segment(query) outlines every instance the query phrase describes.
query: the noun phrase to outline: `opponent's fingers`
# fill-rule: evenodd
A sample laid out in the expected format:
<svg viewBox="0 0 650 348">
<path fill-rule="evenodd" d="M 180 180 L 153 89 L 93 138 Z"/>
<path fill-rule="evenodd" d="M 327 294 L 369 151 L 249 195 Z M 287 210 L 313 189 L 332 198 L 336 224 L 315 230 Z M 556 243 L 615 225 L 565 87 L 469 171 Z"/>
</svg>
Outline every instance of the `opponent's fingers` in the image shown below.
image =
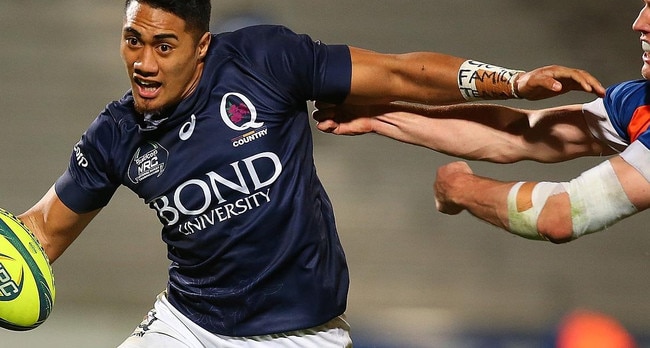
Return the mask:
<svg viewBox="0 0 650 348">
<path fill-rule="evenodd" d="M 605 93 L 605 87 L 601 84 L 602 83 L 590 74 L 584 72 L 583 78 L 580 82 L 581 86 L 584 91 L 596 94 L 600 97 L 604 97 Z"/>
<path fill-rule="evenodd" d="M 605 89 L 599 81 L 589 73 L 583 70 L 554 65 L 534 69 L 533 71 L 523 74 L 516 82 L 517 90 L 522 97 L 531 100 L 543 99 L 568 92 L 572 90 L 578 90 L 596 94 L 601 97 L 604 95 Z"/>
<path fill-rule="evenodd" d="M 318 109 L 324 109 L 334 107 L 337 105 L 335 104 L 333 104 L 317 100 L 317 101 L 314 102 L 314 107 Z"/>
<path fill-rule="evenodd" d="M 563 93 L 573 90 L 580 90 L 589 93 L 593 93 L 599 96 L 604 96 L 605 89 L 598 79 L 585 70 L 558 66 L 548 66 L 552 78 L 555 80 L 555 84 L 559 83 L 561 88 L 553 90 Z"/>
<path fill-rule="evenodd" d="M 433 186 L 436 205 L 437 210 L 442 213 L 452 215 L 458 214 L 464 210 L 463 206 L 456 204 L 450 195 L 454 190 L 453 188 L 457 186 L 457 183 L 453 183 L 461 176 L 474 173 L 466 162 L 462 161 L 457 161 L 449 163 L 438 168 Z"/>
<path fill-rule="evenodd" d="M 459 173 L 468 174 L 474 174 L 468 163 L 464 161 L 454 161 L 456 162 L 451 162 L 440 167 L 439 166 L 438 173 L 439 176 Z"/>
<path fill-rule="evenodd" d="M 339 126 L 339 124 L 333 120 L 329 119 L 326 119 L 322 121 L 318 121 L 316 125 L 317 129 L 323 132 L 328 133 L 335 133 L 337 129 Z"/>
<path fill-rule="evenodd" d="M 315 109 L 312 113 L 312 118 L 317 121 L 320 122 L 328 119 L 332 119 L 334 117 L 334 113 L 332 109 L 331 108 L 329 108 L 324 109 Z"/>
<path fill-rule="evenodd" d="M 565 81 L 573 86 L 567 86 L 567 88 L 580 89 L 586 92 L 594 93 L 603 96 L 605 89 L 598 79 L 586 71 L 581 69 L 575 69 L 562 67 L 562 68 L 554 71 L 554 78 L 560 81 Z"/>
<path fill-rule="evenodd" d="M 434 197 L 436 209 L 443 214 L 454 215 L 461 213 L 463 211 L 463 207 L 452 203 L 448 201 L 444 194 L 443 194 L 434 183 Z"/>
</svg>

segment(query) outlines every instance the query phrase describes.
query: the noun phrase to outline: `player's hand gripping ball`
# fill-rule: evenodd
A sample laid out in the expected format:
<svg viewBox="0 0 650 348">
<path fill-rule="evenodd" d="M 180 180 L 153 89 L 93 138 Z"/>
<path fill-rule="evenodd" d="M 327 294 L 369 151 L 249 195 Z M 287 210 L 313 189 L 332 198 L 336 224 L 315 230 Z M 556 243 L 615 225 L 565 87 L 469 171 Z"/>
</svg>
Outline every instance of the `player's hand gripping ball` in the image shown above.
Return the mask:
<svg viewBox="0 0 650 348">
<path fill-rule="evenodd" d="M 48 258 L 39 242 L 29 229 L 14 215 L 0 208 L 0 327 L 12 330 L 23 331 L 35 328 L 45 321 L 49 315 L 53 307 L 55 299 L 55 290 L 53 273 Z"/>
</svg>

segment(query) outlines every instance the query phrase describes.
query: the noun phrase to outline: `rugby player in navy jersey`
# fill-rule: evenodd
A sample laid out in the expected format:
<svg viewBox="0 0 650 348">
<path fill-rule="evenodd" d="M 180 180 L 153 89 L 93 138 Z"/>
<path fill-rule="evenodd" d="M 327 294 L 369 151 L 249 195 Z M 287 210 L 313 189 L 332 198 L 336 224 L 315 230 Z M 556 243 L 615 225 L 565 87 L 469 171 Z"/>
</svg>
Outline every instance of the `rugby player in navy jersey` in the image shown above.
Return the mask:
<svg viewBox="0 0 650 348">
<path fill-rule="evenodd" d="M 487 104 L 443 106 L 437 107 L 400 103 L 370 106 L 338 105 L 325 105 L 313 115 L 321 131 L 342 135 L 357 135 L 372 132 L 469 160 L 483 160 L 498 163 L 511 163 L 523 160 L 531 160 L 547 163 L 566 161 L 580 157 L 611 155 L 610 159 L 566 182 L 506 182 L 475 175 L 466 162 L 461 161 L 450 163 L 438 169 L 434 187 L 437 209 L 445 214 L 457 214 L 464 210 L 481 219 L 524 238 L 562 243 L 574 240 L 584 235 L 602 230 L 650 206 L 650 1 L 644 0 L 644 5 L 632 27 L 639 33 L 643 52 L 642 79 L 619 83 L 607 88 L 605 96 L 584 104 L 567 105 L 538 110 L 527 110 Z"/>
<path fill-rule="evenodd" d="M 349 281 L 345 257 L 336 232 L 332 206 L 315 172 L 307 100 L 319 100 L 329 103 L 382 103 L 401 100 L 441 105 L 479 98 L 498 99 L 517 97 L 537 100 L 577 89 L 601 94 L 605 91 L 596 79 L 584 71 L 557 66 L 544 67 L 527 73 L 436 53 L 382 54 L 343 45 L 327 45 L 279 26 L 258 26 L 216 35 L 209 33 L 210 0 L 126 0 L 120 51 L 132 86 L 120 100 L 108 104 L 74 146 L 68 168 L 37 204 L 20 216 L 40 239 L 52 262 L 57 259 L 108 202 L 121 184 L 136 193 L 156 214 L 162 225 L 162 238 L 167 245 L 170 262 L 168 287 L 158 296 L 152 310 L 121 347 L 350 347 L 349 327 L 344 319 Z"/>
</svg>

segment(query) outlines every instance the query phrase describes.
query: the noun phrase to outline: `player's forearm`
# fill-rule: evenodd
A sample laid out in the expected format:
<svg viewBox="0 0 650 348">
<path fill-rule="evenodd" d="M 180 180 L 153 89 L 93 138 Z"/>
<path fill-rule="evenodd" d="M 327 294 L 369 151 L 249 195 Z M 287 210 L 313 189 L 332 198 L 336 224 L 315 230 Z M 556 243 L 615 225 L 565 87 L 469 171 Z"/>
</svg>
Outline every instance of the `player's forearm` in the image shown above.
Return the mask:
<svg viewBox="0 0 650 348">
<path fill-rule="evenodd" d="M 408 101 L 433 105 L 441 105 L 458 103 L 466 101 L 458 84 L 458 76 L 460 67 L 465 60 L 460 58 L 437 53 L 419 52 L 398 55 L 394 56 L 395 66 L 393 70 L 393 80 L 397 81 L 394 100 Z"/>
<path fill-rule="evenodd" d="M 433 107 L 409 104 L 393 104 L 392 112 L 387 112 L 373 120 L 373 132 L 408 143 L 423 146 L 442 153 L 466 159 L 487 161 L 501 163 L 509 163 L 532 157 L 534 154 L 526 148 L 526 144 L 522 137 L 528 125 L 527 114 L 523 111 L 495 105 L 484 105 L 470 104 L 441 107 Z"/>
<path fill-rule="evenodd" d="M 346 102 L 353 104 L 376 104 L 397 101 L 403 101 L 434 105 L 445 105 L 480 99 L 487 100 L 516 98 L 514 83 L 521 71 L 492 65 L 444 54 L 431 52 L 417 52 L 401 54 L 384 54 L 352 47 L 350 49 L 352 64 L 352 81 L 351 90 Z"/>
<path fill-rule="evenodd" d="M 438 171 L 434 188 L 439 211 L 449 214 L 455 214 L 462 210 L 466 210 L 476 217 L 500 228 L 507 229 L 508 224 L 507 195 L 510 189 L 513 184 L 501 182 L 467 173 L 454 173 L 454 167 L 463 162 L 457 162 L 441 167 Z"/>
<path fill-rule="evenodd" d="M 540 162 L 558 162 L 582 156 L 609 154 L 611 150 L 595 139 L 591 134 L 584 120 L 580 105 L 570 105 L 556 108 L 539 110 L 525 110 L 490 104 L 467 104 L 439 107 L 411 104 L 393 103 L 390 110 L 373 119 L 373 132 L 405 142 L 422 146 L 447 154 L 465 159 L 489 161 L 499 163 L 509 163 L 525 160 L 532 160 Z"/>
<path fill-rule="evenodd" d="M 447 104 L 465 101 L 460 92 L 457 81 L 458 71 L 464 59 L 442 54 L 426 52 L 402 54 L 384 54 L 352 47 L 351 54 L 353 70 L 351 92 L 346 102 L 352 104 L 380 104 L 399 100 L 430 104 Z"/>
<path fill-rule="evenodd" d="M 47 254 L 52 263 L 69 247 L 82 231 L 99 212 L 98 210 L 82 214 L 77 214 L 64 205 L 59 199 L 53 187 L 44 195 L 40 201 L 23 214 L 18 217 L 23 221 L 39 240 Z"/>
</svg>

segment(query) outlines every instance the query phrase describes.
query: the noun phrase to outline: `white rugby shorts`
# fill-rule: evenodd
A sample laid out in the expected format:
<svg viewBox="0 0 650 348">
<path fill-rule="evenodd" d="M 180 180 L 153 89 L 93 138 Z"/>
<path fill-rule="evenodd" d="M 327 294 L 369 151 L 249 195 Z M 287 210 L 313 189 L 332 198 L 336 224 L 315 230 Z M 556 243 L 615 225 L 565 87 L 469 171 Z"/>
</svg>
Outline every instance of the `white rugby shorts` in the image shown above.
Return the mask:
<svg viewBox="0 0 650 348">
<path fill-rule="evenodd" d="M 352 343 L 350 335 L 350 328 L 344 317 L 340 316 L 322 325 L 313 328 L 277 334 L 245 337 L 231 337 L 211 333 L 197 325 L 190 320 L 173 307 L 167 300 L 166 291 L 158 295 L 153 308 L 131 335 L 117 348 L 243 348 L 276 348 L 293 347 L 316 348 L 352 348 Z"/>
</svg>

